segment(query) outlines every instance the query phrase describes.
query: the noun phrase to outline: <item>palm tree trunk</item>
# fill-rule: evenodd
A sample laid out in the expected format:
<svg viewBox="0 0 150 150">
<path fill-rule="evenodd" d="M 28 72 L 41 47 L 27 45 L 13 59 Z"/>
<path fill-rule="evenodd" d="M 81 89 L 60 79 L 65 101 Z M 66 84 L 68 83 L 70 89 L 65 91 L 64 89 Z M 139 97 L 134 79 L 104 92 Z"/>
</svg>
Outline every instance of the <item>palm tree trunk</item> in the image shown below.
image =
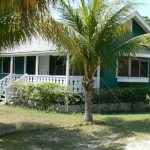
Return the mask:
<svg viewBox="0 0 150 150">
<path fill-rule="evenodd" d="M 92 111 L 92 103 L 93 93 L 94 87 L 93 82 L 94 84 L 93 79 L 92 77 L 88 77 L 87 79 L 86 77 L 83 83 L 85 92 L 84 99 L 85 97 L 85 117 L 84 115 L 85 122 L 93 122 Z"/>
<path fill-rule="evenodd" d="M 86 123 L 87 122 L 93 122 L 92 109 L 92 99 L 93 91 L 86 91 L 85 89 L 85 119 L 84 117 Z"/>
</svg>

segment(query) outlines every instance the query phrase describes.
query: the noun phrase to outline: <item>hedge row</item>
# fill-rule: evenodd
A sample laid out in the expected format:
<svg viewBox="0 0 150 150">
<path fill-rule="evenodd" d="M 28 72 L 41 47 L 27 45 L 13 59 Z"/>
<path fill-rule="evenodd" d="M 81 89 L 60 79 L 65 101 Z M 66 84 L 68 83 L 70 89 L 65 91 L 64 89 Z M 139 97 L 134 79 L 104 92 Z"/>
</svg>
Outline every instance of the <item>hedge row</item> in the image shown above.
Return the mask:
<svg viewBox="0 0 150 150">
<path fill-rule="evenodd" d="M 110 89 L 106 89 L 108 90 L 104 89 L 100 90 L 99 95 L 94 98 L 94 103 L 97 103 L 99 99 L 100 101 L 100 103 L 117 103 L 124 102 L 131 103 L 142 102 L 146 103 L 149 102 L 150 88 L 148 87 L 132 87 L 128 88 L 122 88 Z"/>
<path fill-rule="evenodd" d="M 29 102 L 27 101 L 36 102 L 37 105 L 42 106 L 45 110 L 49 105 L 54 104 L 59 104 L 63 105 L 67 103 L 67 104 L 72 105 L 77 105 L 84 104 L 84 98 L 83 100 L 84 95 L 75 95 L 67 88 L 63 86 L 51 83 L 39 83 L 35 84 L 31 83 L 14 83 L 12 86 L 13 93 L 15 93 L 14 101 L 15 103 L 20 105 L 21 104 L 25 105 Z M 133 104 L 139 102 L 149 102 L 150 88 L 146 87 L 133 88 L 129 87 L 131 88 L 127 88 L 105 89 L 101 89 L 99 93 L 94 95 L 93 102 L 94 104 L 113 103 L 121 103 L 121 102 L 125 103 L 129 103 Z"/>
</svg>

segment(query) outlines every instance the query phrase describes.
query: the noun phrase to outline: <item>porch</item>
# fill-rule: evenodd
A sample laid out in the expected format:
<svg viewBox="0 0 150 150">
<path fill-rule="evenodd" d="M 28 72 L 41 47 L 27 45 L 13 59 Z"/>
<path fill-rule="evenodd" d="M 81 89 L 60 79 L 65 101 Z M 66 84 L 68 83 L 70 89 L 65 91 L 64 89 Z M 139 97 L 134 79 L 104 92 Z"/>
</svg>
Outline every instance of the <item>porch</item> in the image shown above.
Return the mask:
<svg viewBox="0 0 150 150">
<path fill-rule="evenodd" d="M 62 56 L 48 55 L 44 54 L 46 55 L 41 55 L 33 56 L 35 55 L 27 56 L 13 56 L 9 57 L 9 56 L 0 57 L 0 78 L 2 78 L 10 74 L 26 74 L 26 73 L 30 75 L 55 75 L 62 76 L 66 75 L 69 68 L 69 56 Z"/>
<path fill-rule="evenodd" d="M 69 55 L 65 56 L 39 55 L 35 55 L 37 56 L 14 56 L 8 57 L 10 56 L 1 57 L 0 66 L 1 67 L 0 72 L 0 78 L 1 76 L 0 84 L 0 94 L 4 96 L 6 101 L 6 97 L 8 97 L 9 89 L 11 83 L 15 82 L 15 81 L 28 83 L 47 83 L 47 82 L 68 86 L 72 92 L 78 94 L 83 92 L 84 90 L 82 83 L 83 79 L 83 75 L 81 74 L 77 74 L 77 72 L 71 68 L 70 67 L 70 59 Z M 94 85 L 95 88 L 99 88 L 100 83 L 99 85 L 98 79 L 100 78 L 99 72 L 98 70 L 97 75 L 94 79 L 95 80 Z"/>
</svg>

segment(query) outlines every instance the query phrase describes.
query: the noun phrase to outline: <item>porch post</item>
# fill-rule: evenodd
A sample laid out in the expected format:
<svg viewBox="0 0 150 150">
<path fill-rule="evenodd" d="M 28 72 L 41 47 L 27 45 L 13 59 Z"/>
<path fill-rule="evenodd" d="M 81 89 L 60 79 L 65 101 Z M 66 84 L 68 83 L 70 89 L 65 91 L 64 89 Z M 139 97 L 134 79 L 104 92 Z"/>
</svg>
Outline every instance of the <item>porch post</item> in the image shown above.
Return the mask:
<svg viewBox="0 0 150 150">
<path fill-rule="evenodd" d="M 39 56 L 36 56 L 36 66 L 35 71 L 35 75 L 38 75 L 39 67 Z"/>
<path fill-rule="evenodd" d="M 71 55 L 67 54 L 66 67 L 66 86 L 70 85 L 69 84 L 69 75 L 70 65 L 69 61 L 70 63 L 70 56 Z"/>
<path fill-rule="evenodd" d="M 11 56 L 10 65 L 10 74 L 13 74 L 13 56 Z"/>
<path fill-rule="evenodd" d="M 99 87 L 100 89 L 100 64 L 97 69 L 97 85 L 96 83 L 98 89 Z"/>
<path fill-rule="evenodd" d="M 24 74 L 26 74 L 26 66 L 27 60 L 27 56 L 24 56 Z"/>
</svg>

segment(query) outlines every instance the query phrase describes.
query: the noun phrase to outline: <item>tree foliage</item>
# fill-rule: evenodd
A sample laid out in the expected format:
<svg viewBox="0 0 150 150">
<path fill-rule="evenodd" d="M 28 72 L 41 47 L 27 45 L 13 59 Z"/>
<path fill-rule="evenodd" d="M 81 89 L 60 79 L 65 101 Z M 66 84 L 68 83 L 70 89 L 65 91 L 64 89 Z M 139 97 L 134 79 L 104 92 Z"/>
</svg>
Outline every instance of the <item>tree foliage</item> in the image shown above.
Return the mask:
<svg viewBox="0 0 150 150">
<path fill-rule="evenodd" d="M 0 38 L 0 49 L 9 47 L 13 47 L 17 44 L 19 44 L 26 41 L 31 39 L 33 36 L 37 36 L 36 24 L 37 24 L 40 19 L 40 22 L 45 15 L 50 13 L 49 8 L 50 1 L 51 2 L 55 2 L 52 0 L 0 0 Z"/>
<path fill-rule="evenodd" d="M 149 25 L 150 25 L 150 18 L 147 16 L 142 17 L 144 18 Z"/>
</svg>

